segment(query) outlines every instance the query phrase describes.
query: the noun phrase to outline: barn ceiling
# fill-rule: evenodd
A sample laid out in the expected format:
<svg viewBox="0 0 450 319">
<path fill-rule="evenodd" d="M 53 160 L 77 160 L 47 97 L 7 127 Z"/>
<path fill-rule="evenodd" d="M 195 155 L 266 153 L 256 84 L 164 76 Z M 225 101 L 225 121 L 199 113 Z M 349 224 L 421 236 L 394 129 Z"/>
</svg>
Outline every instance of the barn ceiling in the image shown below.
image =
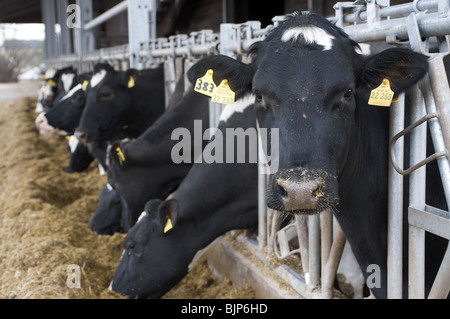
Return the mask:
<svg viewBox="0 0 450 319">
<path fill-rule="evenodd" d="M 42 21 L 41 16 L 41 0 L 0 0 L 0 23 L 39 23 Z"/>
</svg>

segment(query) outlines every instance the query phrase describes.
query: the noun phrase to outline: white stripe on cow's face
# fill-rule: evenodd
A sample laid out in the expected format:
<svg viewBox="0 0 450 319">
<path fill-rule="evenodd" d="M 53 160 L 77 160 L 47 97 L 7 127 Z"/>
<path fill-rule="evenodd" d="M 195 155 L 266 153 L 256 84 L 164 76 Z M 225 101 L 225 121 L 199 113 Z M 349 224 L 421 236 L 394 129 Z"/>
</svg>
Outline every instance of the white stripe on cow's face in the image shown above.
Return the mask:
<svg viewBox="0 0 450 319">
<path fill-rule="evenodd" d="M 68 143 L 70 150 L 71 153 L 74 153 L 77 147 L 79 142 L 78 138 L 73 135 L 71 136 L 70 137 Z"/>
<path fill-rule="evenodd" d="M 75 74 L 71 73 L 65 73 L 61 75 L 62 84 L 63 82 L 64 91 L 67 92 L 69 91 L 72 85 Z"/>
<path fill-rule="evenodd" d="M 106 70 L 101 70 L 93 76 L 92 77 L 90 83 L 91 87 L 95 87 L 103 80 L 106 75 Z"/>
<path fill-rule="evenodd" d="M 53 68 L 48 69 L 45 73 L 44 76 L 45 79 L 49 79 L 53 78 L 56 74 L 57 70 Z"/>
<path fill-rule="evenodd" d="M 297 41 L 300 36 L 302 36 L 304 40 L 307 44 L 317 44 L 323 46 L 325 51 L 332 49 L 334 37 L 324 30 L 318 27 L 312 26 L 300 26 L 298 27 L 294 27 L 285 31 L 281 39 L 284 42 Z"/>
<path fill-rule="evenodd" d="M 238 112 L 242 114 L 247 107 L 255 102 L 255 96 L 252 94 L 250 94 L 236 101 L 237 102 L 233 105 L 227 105 L 220 115 L 219 122 L 222 121 L 226 122 L 233 114 Z"/>
<path fill-rule="evenodd" d="M 78 85 L 71 89 L 65 96 L 60 99 L 60 101 L 66 100 L 67 99 L 71 97 L 77 92 L 81 90 L 82 90 L 83 87 L 82 84 L 78 84 Z"/>
</svg>

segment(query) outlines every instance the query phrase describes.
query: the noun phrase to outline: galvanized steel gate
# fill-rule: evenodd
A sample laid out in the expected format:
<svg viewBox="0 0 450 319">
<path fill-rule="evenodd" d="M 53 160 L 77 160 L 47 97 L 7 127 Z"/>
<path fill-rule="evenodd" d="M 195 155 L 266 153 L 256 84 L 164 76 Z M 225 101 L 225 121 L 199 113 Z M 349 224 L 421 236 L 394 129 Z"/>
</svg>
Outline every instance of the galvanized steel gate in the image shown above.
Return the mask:
<svg viewBox="0 0 450 319">
<path fill-rule="evenodd" d="M 430 68 L 429 75 L 414 88 L 411 118 L 414 124 L 404 129 L 404 97 L 391 106 L 391 164 L 389 173 L 388 250 L 388 298 L 402 298 L 402 232 L 403 175 L 410 174 L 410 196 L 408 212 L 409 234 L 409 277 L 409 298 L 424 298 L 424 232 L 430 232 L 450 240 L 450 213 L 425 204 L 425 164 L 435 158 L 438 162 L 447 203 L 450 203 L 450 169 L 448 157 L 450 142 L 450 93 L 442 57 L 449 53 L 448 36 L 450 28 L 449 0 L 416 0 L 406 4 L 389 6 L 389 0 L 352 1 L 335 3 L 335 17 L 330 18 L 357 42 L 384 41 L 395 43 L 408 40 L 411 48 L 429 56 Z M 101 61 L 110 63 L 117 69 L 152 67 L 164 62 L 167 101 L 175 89 L 176 82 L 195 61 L 209 54 L 221 54 L 244 59 L 249 46 L 254 42 L 263 39 L 269 30 L 284 20 L 284 16 L 273 17 L 273 24 L 262 29 L 259 21 L 251 21 L 241 24 L 222 24 L 219 35 L 207 30 L 155 39 L 155 16 L 158 2 L 152 0 L 126 0 L 94 19 L 90 16 L 74 34 L 78 47 L 76 54 L 59 56 L 47 61 L 48 66 L 60 67 L 71 65 L 78 68 L 81 72 L 91 70 L 94 64 Z M 286 265 L 278 266 L 275 272 L 305 298 L 331 298 L 333 294 L 333 284 L 346 240 L 345 236 L 337 223 L 333 226 L 333 218 L 330 212 L 305 217 L 297 216 L 291 224 L 280 230 L 282 216 L 278 213 L 267 209 L 264 196 L 266 184 L 266 165 L 259 163 L 259 226 L 257 240 L 257 256 L 264 261 L 274 255 L 281 259 L 294 254 L 298 256 L 303 268 L 303 274 L 298 273 Z M 128 8 L 130 44 L 93 51 L 89 51 L 89 30 Z M 429 298 L 446 298 L 450 288 L 450 247 L 446 253 Z M 410 161 L 414 166 L 410 169 L 403 169 L 403 134 L 411 133 Z M 437 154 L 425 160 L 427 124 L 429 126 Z M 219 117 L 224 107 L 211 102 L 210 109 L 210 127 L 217 126 Z M 430 37 L 436 40 L 439 49 L 437 53 L 429 53 Z M 77 0 L 77 4 L 85 8 L 92 7 L 92 0 Z M 298 248 L 292 249 L 288 243 L 297 238 Z M 51 24 L 53 20 L 48 17 L 46 21 Z M 240 237 L 244 241 L 250 243 L 249 239 Z M 261 138 L 258 147 L 261 151 Z"/>
</svg>

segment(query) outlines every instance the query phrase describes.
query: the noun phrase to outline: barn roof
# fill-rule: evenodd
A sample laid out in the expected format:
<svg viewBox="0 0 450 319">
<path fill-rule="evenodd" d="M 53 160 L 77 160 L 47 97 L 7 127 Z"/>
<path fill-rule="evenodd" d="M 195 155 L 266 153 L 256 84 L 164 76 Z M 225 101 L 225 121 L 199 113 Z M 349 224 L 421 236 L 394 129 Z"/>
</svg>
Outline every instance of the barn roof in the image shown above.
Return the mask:
<svg viewBox="0 0 450 319">
<path fill-rule="evenodd" d="M 0 23 L 42 23 L 41 12 L 41 0 L 0 0 Z"/>
</svg>

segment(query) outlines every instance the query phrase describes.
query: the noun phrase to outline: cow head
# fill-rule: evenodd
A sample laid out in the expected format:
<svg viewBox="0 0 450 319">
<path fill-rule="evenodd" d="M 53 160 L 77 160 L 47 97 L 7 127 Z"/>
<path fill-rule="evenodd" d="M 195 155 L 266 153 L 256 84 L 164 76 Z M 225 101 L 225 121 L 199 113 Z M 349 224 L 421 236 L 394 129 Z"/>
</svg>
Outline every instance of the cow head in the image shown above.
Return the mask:
<svg viewBox="0 0 450 319">
<path fill-rule="evenodd" d="M 258 122 L 260 127 L 279 128 L 279 171 L 270 176 L 267 194 L 267 203 L 269 207 L 283 212 L 308 214 L 317 213 L 329 208 L 338 210 L 339 200 L 338 179 L 346 164 L 358 114 L 367 104 L 371 90 L 378 87 L 385 79 L 389 80 L 391 89 L 397 94 L 416 83 L 427 71 L 428 65 L 425 57 L 406 49 L 389 49 L 371 57 L 361 56 L 358 44 L 353 41 L 341 30 L 322 17 L 316 15 L 295 13 L 270 32 L 264 41 L 256 42 L 250 49 L 253 64 L 247 65 L 231 59 L 219 56 L 208 57 L 192 67 L 190 76 L 195 77 L 212 68 L 216 76 L 228 78 L 229 84 L 237 90 L 242 90 L 251 86 L 256 97 Z M 380 106 L 369 106 L 375 109 Z"/>
<path fill-rule="evenodd" d="M 110 134 L 121 130 L 124 124 L 128 122 L 132 105 L 131 92 L 134 86 L 134 80 L 131 80 L 136 71 L 132 69 L 125 71 L 117 71 L 107 64 L 98 64 L 94 69 L 93 75 L 86 89 L 86 104 L 77 129 L 75 134 L 83 143 L 94 144 L 108 139 Z"/>
<path fill-rule="evenodd" d="M 190 260 L 185 261 L 186 238 L 196 237 L 194 233 L 184 232 L 185 237 L 180 237 L 180 232 L 177 225 L 178 206 L 176 200 L 169 200 L 162 202 L 158 200 L 152 200 L 145 205 L 145 209 L 135 226 L 129 231 L 125 239 L 124 250 L 110 287 L 113 290 L 131 298 L 159 298 L 182 278 L 187 272 L 187 266 Z"/>
<path fill-rule="evenodd" d="M 114 142 L 107 150 L 108 181 L 120 196 L 123 205 L 122 212 L 122 221 L 124 230 L 127 231 L 135 224 L 146 202 L 150 199 L 164 199 L 177 188 L 189 170 L 191 166 L 187 164 L 179 164 L 176 169 L 171 163 L 170 159 L 166 159 L 162 152 L 155 152 L 154 159 L 148 159 L 150 164 L 144 165 L 134 162 L 127 152 L 127 146 L 132 142 L 126 138 L 125 140 Z"/>
<path fill-rule="evenodd" d="M 77 84 L 64 95 L 60 100 L 56 101 L 51 109 L 44 113 L 41 113 L 36 120 L 36 124 L 40 130 L 41 134 L 47 135 L 59 130 L 65 132 L 65 134 L 73 134 L 78 125 L 85 106 L 86 100 L 85 90 L 90 78 L 90 74 L 82 74 L 77 79 Z"/>
</svg>

